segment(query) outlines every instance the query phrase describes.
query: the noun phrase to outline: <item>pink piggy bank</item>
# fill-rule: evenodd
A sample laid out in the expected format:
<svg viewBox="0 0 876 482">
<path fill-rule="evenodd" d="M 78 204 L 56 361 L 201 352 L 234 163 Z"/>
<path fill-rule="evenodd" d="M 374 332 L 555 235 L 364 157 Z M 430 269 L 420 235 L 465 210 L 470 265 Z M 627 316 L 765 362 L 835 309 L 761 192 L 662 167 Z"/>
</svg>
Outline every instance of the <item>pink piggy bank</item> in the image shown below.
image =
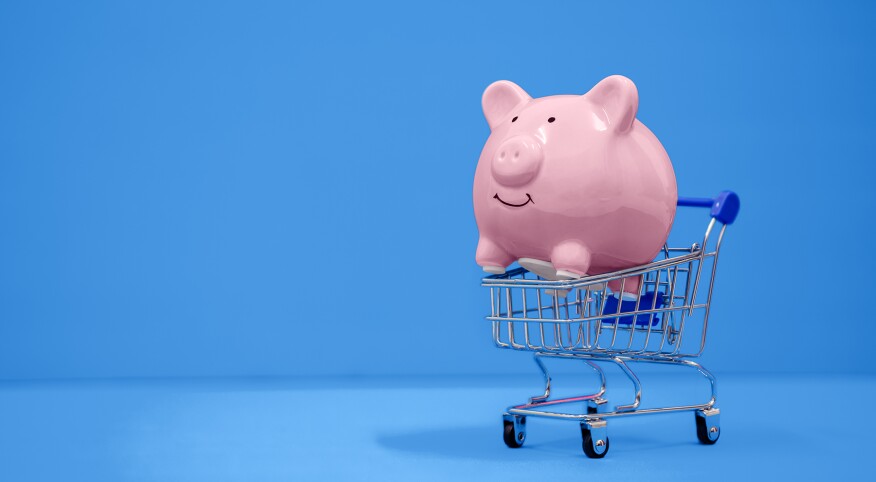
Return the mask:
<svg viewBox="0 0 876 482">
<path fill-rule="evenodd" d="M 612 76 L 603 80 L 584 95 L 559 95 L 533 99 L 520 87 L 510 81 L 498 81 L 489 86 L 483 94 L 482 107 L 491 132 L 478 162 L 473 187 L 474 210 L 480 236 L 476 254 L 476 262 L 488 273 L 504 273 L 507 266 L 516 260 L 524 267 L 548 279 L 570 279 L 633 267 L 651 262 L 665 243 L 672 225 L 676 209 L 677 189 L 674 172 L 668 155 L 654 134 L 637 119 L 638 93 L 633 81 L 621 76 Z M 612 291 L 638 295 L 640 281 L 637 277 L 608 283 Z"/>
</svg>

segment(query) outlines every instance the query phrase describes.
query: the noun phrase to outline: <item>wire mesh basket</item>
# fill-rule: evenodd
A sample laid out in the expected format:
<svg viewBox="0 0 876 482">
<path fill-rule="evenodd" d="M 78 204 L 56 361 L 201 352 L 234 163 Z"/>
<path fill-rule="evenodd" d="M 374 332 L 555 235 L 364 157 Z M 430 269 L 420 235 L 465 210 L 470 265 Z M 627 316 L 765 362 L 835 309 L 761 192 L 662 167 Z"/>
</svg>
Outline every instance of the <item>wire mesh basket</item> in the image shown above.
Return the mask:
<svg viewBox="0 0 876 482">
<path fill-rule="evenodd" d="M 502 348 L 563 353 L 580 353 L 642 357 L 695 357 L 701 354 L 705 345 L 709 307 L 718 251 L 707 251 L 696 244 L 688 248 L 663 248 L 660 259 L 643 267 L 569 281 L 547 281 L 522 268 L 485 278 L 482 284 L 490 290 L 492 330 L 494 342 Z M 607 287 L 611 281 L 626 285 L 626 280 L 634 277 L 640 278 L 638 296 L 632 297 L 622 289 L 615 293 Z"/>
</svg>

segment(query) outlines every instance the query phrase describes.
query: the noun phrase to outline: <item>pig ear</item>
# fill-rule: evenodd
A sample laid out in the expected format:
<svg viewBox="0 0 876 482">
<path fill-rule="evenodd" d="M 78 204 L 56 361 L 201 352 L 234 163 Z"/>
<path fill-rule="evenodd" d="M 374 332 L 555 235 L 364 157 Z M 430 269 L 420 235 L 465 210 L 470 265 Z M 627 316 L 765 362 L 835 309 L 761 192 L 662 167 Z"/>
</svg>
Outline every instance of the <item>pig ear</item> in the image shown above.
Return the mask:
<svg viewBox="0 0 876 482">
<path fill-rule="evenodd" d="M 638 95 L 636 86 L 630 79 L 619 75 L 615 75 L 606 78 L 601 81 L 584 96 L 600 109 L 601 109 L 609 129 L 619 133 L 624 133 L 630 130 L 636 117 L 638 106 Z"/>
<path fill-rule="evenodd" d="M 495 128 L 512 110 L 520 104 L 532 98 L 520 87 L 512 82 L 503 80 L 495 82 L 487 87 L 482 97 L 482 108 L 487 121 L 491 129 Z"/>
</svg>

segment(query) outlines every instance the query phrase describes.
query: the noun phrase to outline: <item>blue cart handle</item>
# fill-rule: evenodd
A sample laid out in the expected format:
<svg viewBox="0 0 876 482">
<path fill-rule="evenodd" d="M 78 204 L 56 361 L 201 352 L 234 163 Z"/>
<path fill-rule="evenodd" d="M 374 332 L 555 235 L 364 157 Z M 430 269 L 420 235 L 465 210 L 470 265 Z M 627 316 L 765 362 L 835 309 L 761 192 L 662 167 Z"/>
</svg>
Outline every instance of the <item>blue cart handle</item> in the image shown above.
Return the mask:
<svg viewBox="0 0 876 482">
<path fill-rule="evenodd" d="M 740 207 L 740 201 L 738 195 L 731 191 L 723 191 L 715 199 L 706 198 L 678 197 L 677 206 L 700 207 L 711 208 L 710 216 L 714 218 L 726 225 L 732 224 L 735 220 L 738 214 Z"/>
</svg>

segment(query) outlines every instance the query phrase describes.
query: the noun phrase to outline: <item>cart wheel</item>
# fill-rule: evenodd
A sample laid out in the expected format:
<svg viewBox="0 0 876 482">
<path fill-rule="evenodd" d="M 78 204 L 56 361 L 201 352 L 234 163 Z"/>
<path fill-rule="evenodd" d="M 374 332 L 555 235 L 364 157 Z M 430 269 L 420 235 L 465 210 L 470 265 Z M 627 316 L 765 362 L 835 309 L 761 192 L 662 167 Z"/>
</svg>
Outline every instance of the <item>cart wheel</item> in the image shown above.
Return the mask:
<svg viewBox="0 0 876 482">
<path fill-rule="evenodd" d="M 717 408 L 705 411 L 699 410 L 695 412 L 696 428 L 697 437 L 700 443 L 707 445 L 712 445 L 716 443 L 720 436 L 720 426 Z"/>
<path fill-rule="evenodd" d="M 510 448 L 519 448 L 523 446 L 525 439 L 525 417 L 506 417 L 503 423 L 504 427 L 503 438 L 506 445 Z"/>
<path fill-rule="evenodd" d="M 599 459 L 604 457 L 607 453 L 609 449 L 609 439 L 605 434 L 605 422 L 602 422 L 602 427 L 590 429 L 585 421 L 581 423 L 582 443 L 582 448 L 587 457 Z"/>
</svg>

